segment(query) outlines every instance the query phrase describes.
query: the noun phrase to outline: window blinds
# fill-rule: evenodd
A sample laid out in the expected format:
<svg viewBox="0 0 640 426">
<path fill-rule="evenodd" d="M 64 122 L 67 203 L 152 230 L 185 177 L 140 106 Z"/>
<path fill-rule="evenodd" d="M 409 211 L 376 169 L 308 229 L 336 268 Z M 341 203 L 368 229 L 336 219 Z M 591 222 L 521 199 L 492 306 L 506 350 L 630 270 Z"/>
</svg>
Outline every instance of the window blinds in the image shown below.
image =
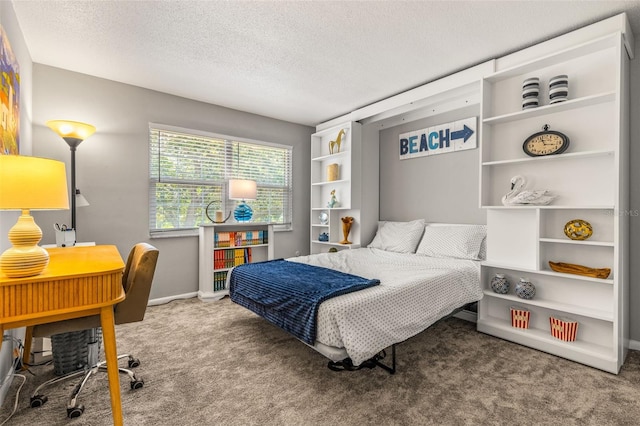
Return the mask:
<svg viewBox="0 0 640 426">
<path fill-rule="evenodd" d="M 149 195 L 150 232 L 155 233 L 198 228 L 199 224 L 209 223 L 206 213 L 208 205 L 210 217 L 217 210 L 223 210 L 226 215 L 235 208 L 235 203 L 228 199 L 228 179 L 255 179 L 258 188 L 256 200 L 247 202 L 254 210 L 253 222 L 266 222 L 275 224 L 278 229 L 290 229 L 292 214 L 292 147 L 246 140 L 154 124 L 149 125 L 149 174 L 150 178 Z"/>
</svg>

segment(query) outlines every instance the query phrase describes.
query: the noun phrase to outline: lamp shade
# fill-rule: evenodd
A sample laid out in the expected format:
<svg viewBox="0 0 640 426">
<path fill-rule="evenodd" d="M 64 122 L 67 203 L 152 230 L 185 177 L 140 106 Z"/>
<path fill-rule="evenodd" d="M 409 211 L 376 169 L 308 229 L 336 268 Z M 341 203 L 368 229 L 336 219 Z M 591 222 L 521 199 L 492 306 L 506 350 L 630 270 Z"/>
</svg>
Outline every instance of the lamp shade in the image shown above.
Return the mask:
<svg viewBox="0 0 640 426">
<path fill-rule="evenodd" d="M 76 188 L 75 199 L 76 203 L 76 207 L 86 207 L 90 205 L 88 201 L 80 191 L 80 190 Z"/>
<path fill-rule="evenodd" d="M 92 125 L 80 122 L 65 120 L 51 120 L 46 122 L 47 126 L 51 128 L 55 132 L 68 142 L 68 139 L 82 141 L 92 135 L 97 129 Z"/>
<path fill-rule="evenodd" d="M 229 199 L 234 200 L 255 200 L 257 195 L 257 186 L 256 181 L 252 180 L 236 179 L 230 179 L 229 182 Z"/>
<path fill-rule="evenodd" d="M 0 210 L 44 210 L 69 209 L 69 200 L 65 166 L 63 162 L 43 158 L 15 155 L 0 155 Z"/>
<path fill-rule="evenodd" d="M 22 213 L 17 222 L 9 231 L 8 238 L 13 246 L 0 255 L 0 272 L 11 278 L 16 278 L 34 276 L 40 274 L 46 267 L 49 261 L 48 251 L 37 245 L 42 236 L 42 232 L 28 211 L 35 210 L 68 209 L 69 203 L 65 166 L 63 162 L 34 157 L 10 155 L 0 155 L 0 210 L 21 210 Z"/>
</svg>

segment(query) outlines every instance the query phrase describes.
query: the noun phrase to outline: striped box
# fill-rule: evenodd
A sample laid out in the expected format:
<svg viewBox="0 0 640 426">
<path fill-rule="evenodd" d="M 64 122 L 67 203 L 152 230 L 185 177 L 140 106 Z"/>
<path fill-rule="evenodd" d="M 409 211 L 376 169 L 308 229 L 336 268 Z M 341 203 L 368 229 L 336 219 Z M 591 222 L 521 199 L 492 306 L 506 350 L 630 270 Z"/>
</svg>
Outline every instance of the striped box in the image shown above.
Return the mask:
<svg viewBox="0 0 640 426">
<path fill-rule="evenodd" d="M 517 328 L 528 329 L 529 327 L 530 311 L 517 307 L 510 307 L 511 315 L 511 326 Z"/>
<path fill-rule="evenodd" d="M 550 328 L 552 336 L 561 340 L 569 342 L 575 341 L 577 333 L 578 326 L 578 322 L 570 319 L 564 318 L 560 318 L 550 317 Z"/>
</svg>

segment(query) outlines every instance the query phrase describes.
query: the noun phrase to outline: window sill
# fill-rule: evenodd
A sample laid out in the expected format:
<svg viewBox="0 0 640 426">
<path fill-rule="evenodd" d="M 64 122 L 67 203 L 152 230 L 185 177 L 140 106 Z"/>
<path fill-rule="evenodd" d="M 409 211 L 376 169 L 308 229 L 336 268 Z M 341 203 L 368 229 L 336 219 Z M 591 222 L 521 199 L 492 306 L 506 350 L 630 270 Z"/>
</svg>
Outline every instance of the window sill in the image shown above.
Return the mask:
<svg viewBox="0 0 640 426">
<path fill-rule="evenodd" d="M 198 229 L 191 229 L 187 230 L 166 231 L 160 232 L 150 233 L 150 239 L 160 239 L 171 238 L 194 237 L 198 237 Z"/>
<path fill-rule="evenodd" d="M 199 232 L 197 228 L 193 229 L 176 230 L 174 231 L 170 230 L 158 232 L 150 233 L 150 239 L 161 239 L 172 238 L 195 237 L 199 237 Z M 278 228 L 274 227 L 274 233 L 285 232 L 289 232 L 293 231 L 293 227 L 282 228 Z"/>
</svg>

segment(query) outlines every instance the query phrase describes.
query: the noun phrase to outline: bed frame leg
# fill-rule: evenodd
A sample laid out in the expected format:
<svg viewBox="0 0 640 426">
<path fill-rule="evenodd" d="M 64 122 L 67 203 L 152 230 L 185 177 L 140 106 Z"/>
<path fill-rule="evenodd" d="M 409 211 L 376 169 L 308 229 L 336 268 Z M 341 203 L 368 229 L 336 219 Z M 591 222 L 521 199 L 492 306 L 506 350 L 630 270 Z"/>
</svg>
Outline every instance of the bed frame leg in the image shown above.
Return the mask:
<svg viewBox="0 0 640 426">
<path fill-rule="evenodd" d="M 392 344 L 392 367 L 389 366 L 379 361 L 387 356 L 385 350 L 381 351 L 382 355 L 378 354 L 358 366 L 354 366 L 350 358 L 345 359 L 337 362 L 329 361 L 328 368 L 334 371 L 355 371 L 364 368 L 374 368 L 377 366 L 384 369 L 391 374 L 395 374 L 396 370 L 396 344 Z"/>
<path fill-rule="evenodd" d="M 393 344 L 391 348 L 392 350 L 392 366 L 390 367 L 382 363 L 377 359 L 376 360 L 376 365 L 382 368 L 391 374 L 395 374 L 396 370 L 396 344 Z"/>
</svg>

